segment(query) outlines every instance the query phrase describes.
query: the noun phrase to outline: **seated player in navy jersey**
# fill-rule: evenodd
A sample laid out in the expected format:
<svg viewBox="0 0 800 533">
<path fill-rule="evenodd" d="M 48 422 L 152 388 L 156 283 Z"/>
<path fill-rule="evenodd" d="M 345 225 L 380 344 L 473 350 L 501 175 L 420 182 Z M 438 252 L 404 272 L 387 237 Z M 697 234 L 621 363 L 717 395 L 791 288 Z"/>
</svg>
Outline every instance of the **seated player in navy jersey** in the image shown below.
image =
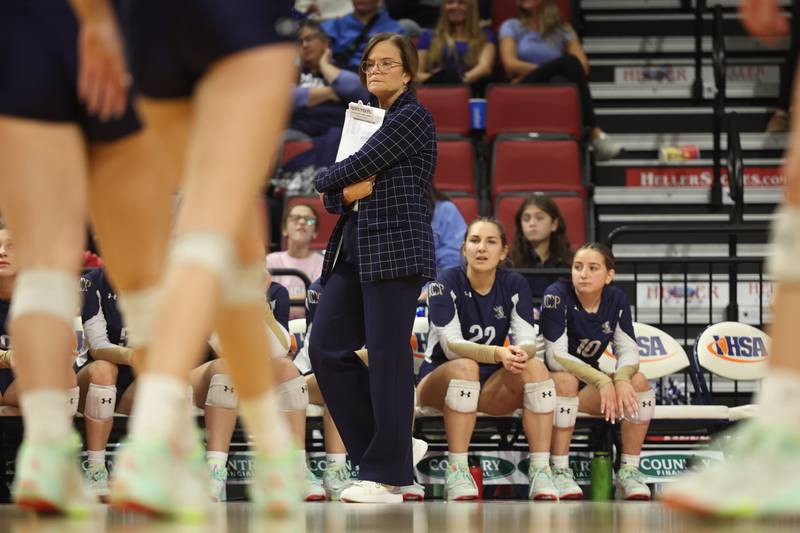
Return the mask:
<svg viewBox="0 0 800 533">
<path fill-rule="evenodd" d="M 572 282 L 558 281 L 546 289 L 543 299 L 541 325 L 546 345 L 546 360 L 558 393 L 553 440 L 551 449 L 554 477 L 562 499 L 576 499 L 582 496 L 568 463 L 569 448 L 578 410 L 592 414 L 599 414 L 612 423 L 621 420 L 622 446 L 621 467 L 616 477 L 617 497 L 629 500 L 650 500 L 650 492 L 638 468 L 640 451 L 655 407 L 655 395 L 644 375 L 639 372 L 639 353 L 633 329 L 630 306 L 627 296 L 621 289 L 610 285 L 614 277 L 614 255 L 605 245 L 588 242 L 577 250 L 572 263 Z M 610 342 L 613 346 L 617 364 L 612 377 L 600 371 L 598 361 Z"/>
<path fill-rule="evenodd" d="M 448 444 L 448 468 L 446 476 L 445 496 L 449 501 L 478 498 L 478 489 L 468 469 L 467 453 L 478 410 L 489 414 L 504 415 L 524 406 L 523 423 L 531 454 L 529 499 L 557 500 L 558 496 L 549 466 L 549 455 L 556 391 L 544 362 L 536 356 L 536 334 L 532 315 L 533 307 L 529 285 L 521 275 L 500 267 L 509 253 L 505 232 L 497 220 L 492 218 L 478 218 L 469 225 L 462 248 L 467 268 L 457 267 L 444 271 L 428 288 L 430 329 L 425 361 L 420 369 L 418 391 L 419 404 L 443 410 Z M 515 342 L 507 347 L 503 345 L 507 335 Z"/>
</svg>

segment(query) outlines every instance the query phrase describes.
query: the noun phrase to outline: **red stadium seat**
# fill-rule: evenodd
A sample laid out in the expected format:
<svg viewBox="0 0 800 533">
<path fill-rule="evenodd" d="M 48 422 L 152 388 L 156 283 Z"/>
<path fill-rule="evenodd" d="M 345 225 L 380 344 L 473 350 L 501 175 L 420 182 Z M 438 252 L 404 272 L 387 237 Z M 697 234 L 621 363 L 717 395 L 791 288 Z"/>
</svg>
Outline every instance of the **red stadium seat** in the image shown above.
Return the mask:
<svg viewBox="0 0 800 533">
<path fill-rule="evenodd" d="M 472 144 L 469 140 L 463 139 L 454 140 L 438 140 L 437 166 L 433 179 L 434 184 L 439 190 L 451 192 L 461 192 L 474 194 L 476 190 L 475 185 L 475 156 Z"/>
<path fill-rule="evenodd" d="M 517 16 L 517 4 L 518 0 L 492 0 L 492 30 L 497 33 L 501 24 L 506 20 Z M 567 23 L 571 23 L 572 19 L 572 0 L 555 0 L 555 4 L 559 7 L 563 18 Z"/>
<path fill-rule="evenodd" d="M 311 140 L 292 140 L 284 143 L 281 158 L 281 165 L 285 165 L 292 158 L 297 155 L 313 148 L 313 144 Z"/>
<path fill-rule="evenodd" d="M 572 85 L 493 85 L 488 89 L 487 100 L 486 133 L 488 143 L 492 142 L 499 133 L 519 133 L 564 134 L 578 140 L 583 137 L 581 113 L 576 87 Z"/>
<path fill-rule="evenodd" d="M 580 151 L 577 142 L 573 140 L 539 140 L 501 135 L 495 141 L 492 168 L 492 197 L 496 198 L 500 193 L 535 190 L 582 190 L 581 165 Z"/>
<path fill-rule="evenodd" d="M 468 224 L 480 215 L 479 203 L 477 197 L 473 195 L 463 194 L 448 194 L 449 198 L 456 206 L 467 224 Z"/>
<path fill-rule="evenodd" d="M 311 205 L 317 211 L 319 218 L 319 229 L 316 238 L 311 241 L 310 248 L 316 250 L 325 250 L 328 240 L 339 217 L 336 215 L 328 213 L 325 209 L 321 199 L 317 196 L 291 196 L 286 198 L 284 208 L 284 214 L 295 205 L 300 204 Z M 285 238 L 283 244 L 285 250 Z"/>
<path fill-rule="evenodd" d="M 568 237 L 573 250 L 585 243 L 587 236 L 585 202 L 583 196 L 575 193 L 555 193 L 546 193 L 557 204 L 566 223 Z M 514 193 L 500 195 L 496 201 L 495 208 L 495 215 L 505 228 L 509 242 L 513 242 L 516 229 L 514 220 L 517 211 L 528 194 Z"/>
<path fill-rule="evenodd" d="M 471 129 L 469 104 L 470 90 L 467 85 L 456 86 L 420 87 L 417 91 L 418 101 L 432 113 L 436 128 L 437 134 L 456 134 L 464 136 L 468 135 Z"/>
</svg>

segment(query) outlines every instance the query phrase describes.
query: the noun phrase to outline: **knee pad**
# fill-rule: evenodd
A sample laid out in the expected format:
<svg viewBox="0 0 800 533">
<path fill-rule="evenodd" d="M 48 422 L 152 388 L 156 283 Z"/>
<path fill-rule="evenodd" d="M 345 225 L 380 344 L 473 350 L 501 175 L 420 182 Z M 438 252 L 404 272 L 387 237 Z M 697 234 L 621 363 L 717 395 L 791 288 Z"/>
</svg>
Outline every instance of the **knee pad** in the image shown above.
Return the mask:
<svg viewBox="0 0 800 533">
<path fill-rule="evenodd" d="M 278 401 L 279 409 L 284 412 L 291 411 L 305 411 L 309 403 L 308 388 L 305 378 L 301 375 L 288 381 L 281 383 L 276 389 Z"/>
<path fill-rule="evenodd" d="M 170 249 L 168 260 L 168 268 L 173 268 L 177 265 L 184 264 L 192 264 L 206 269 L 219 277 L 222 287 L 222 294 L 226 292 L 232 277 L 234 251 L 234 244 L 230 238 L 219 233 L 198 231 L 185 234 L 177 238 Z"/>
<path fill-rule="evenodd" d="M 578 397 L 565 397 L 559 396 L 557 399 L 553 426 L 563 429 L 575 427 L 578 411 L 579 401 Z"/>
<path fill-rule="evenodd" d="M 22 271 L 17 275 L 10 311 L 11 318 L 16 318 L 30 314 L 44 314 L 59 319 L 72 328 L 76 310 L 80 307 L 79 285 L 77 276 L 59 270 L 42 268 Z"/>
<path fill-rule="evenodd" d="M 625 419 L 630 422 L 636 424 L 647 424 L 652 418 L 654 414 L 656 404 L 655 391 L 652 389 L 644 392 L 640 392 L 636 394 L 638 406 L 638 413 L 636 417 L 626 417 Z"/>
<path fill-rule="evenodd" d="M 266 296 L 264 284 L 264 265 L 263 261 L 259 261 L 248 265 L 243 265 L 238 263 L 233 267 L 229 285 L 221 296 L 223 306 L 231 307 L 250 304 L 262 304 L 266 301 Z"/>
<path fill-rule="evenodd" d="M 70 416 L 74 417 L 77 413 L 79 404 L 80 394 L 80 390 L 79 386 L 75 386 L 75 387 L 67 389 L 67 400 L 68 408 Z"/>
<path fill-rule="evenodd" d="M 157 287 L 153 287 L 136 291 L 128 291 L 119 293 L 118 298 L 119 307 L 122 313 L 127 333 L 127 346 L 134 349 L 148 346 L 152 339 L 156 305 L 159 294 Z"/>
<path fill-rule="evenodd" d="M 94 383 L 90 383 L 85 402 L 84 411 L 84 416 L 90 419 L 100 421 L 104 421 L 112 419 L 114 414 L 116 402 L 116 394 L 117 390 L 116 386 L 112 386 L 98 385 Z"/>
<path fill-rule="evenodd" d="M 208 406 L 218 407 L 228 409 L 237 409 L 238 399 L 232 382 L 228 376 L 224 374 L 216 374 L 211 377 L 205 404 Z"/>
<path fill-rule="evenodd" d="M 454 411 L 465 413 L 473 413 L 477 411 L 480 391 L 480 382 L 455 379 L 451 379 L 448 386 L 445 398 L 445 405 Z"/>
<path fill-rule="evenodd" d="M 526 383 L 524 387 L 523 402 L 524 408 L 534 413 L 541 414 L 553 412 L 556 406 L 556 394 L 554 381 L 551 378 L 540 382 L 530 383 Z"/>
</svg>

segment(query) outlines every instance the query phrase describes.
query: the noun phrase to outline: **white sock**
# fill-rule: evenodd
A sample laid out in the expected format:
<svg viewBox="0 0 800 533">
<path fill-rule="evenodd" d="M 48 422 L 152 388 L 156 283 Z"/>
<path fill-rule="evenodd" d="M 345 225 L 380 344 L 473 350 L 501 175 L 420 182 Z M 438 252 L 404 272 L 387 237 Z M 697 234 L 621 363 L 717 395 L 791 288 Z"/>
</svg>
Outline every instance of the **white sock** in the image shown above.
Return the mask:
<svg viewBox="0 0 800 533">
<path fill-rule="evenodd" d="M 98 450 L 96 451 L 92 450 L 88 450 L 88 462 L 90 465 L 99 464 L 105 464 L 106 452 L 105 448 L 102 450 Z"/>
<path fill-rule="evenodd" d="M 266 454 L 279 454 L 284 452 L 291 446 L 292 436 L 285 418 L 279 410 L 277 396 L 273 390 L 255 398 L 247 399 L 240 399 L 240 411 L 249 432 L 253 435 L 255 447 Z"/>
<path fill-rule="evenodd" d="M 207 462 L 210 466 L 220 468 L 225 468 L 227 463 L 228 453 L 219 451 L 207 451 L 206 454 Z"/>
<path fill-rule="evenodd" d="M 641 455 L 621 454 L 621 467 L 626 467 L 624 466 L 639 468 L 640 456 Z"/>
<path fill-rule="evenodd" d="M 130 421 L 130 438 L 159 438 L 168 439 L 172 437 L 182 435 L 189 439 L 194 439 L 194 432 L 185 431 L 192 422 L 188 417 L 188 407 L 186 383 L 176 377 L 170 375 L 150 372 L 144 374 L 139 378 Z"/>
<path fill-rule="evenodd" d="M 448 462 L 451 464 L 460 464 L 468 467 L 468 452 L 458 453 L 448 452 Z"/>
<path fill-rule="evenodd" d="M 72 421 L 71 412 L 68 405 L 69 401 L 69 393 L 63 389 L 36 389 L 23 393 L 20 397 L 20 406 L 23 417 L 25 438 L 31 442 L 44 443 L 62 443 L 67 440 L 72 429 Z"/>
<path fill-rule="evenodd" d="M 773 367 L 762 381 L 760 391 L 756 397 L 756 403 L 760 406 L 758 418 L 768 426 L 796 432 L 800 432 L 800 373 L 783 368 L 779 369 Z"/>
<path fill-rule="evenodd" d="M 564 469 L 569 468 L 569 455 L 551 455 L 550 458 L 551 465 L 556 468 Z"/>
<path fill-rule="evenodd" d="M 550 452 L 529 452 L 529 458 L 532 465 L 536 465 L 538 467 L 549 466 L 550 456 Z"/>
<path fill-rule="evenodd" d="M 346 460 L 347 454 L 345 453 L 326 453 L 326 460 L 327 466 L 340 465 L 346 464 Z"/>
</svg>

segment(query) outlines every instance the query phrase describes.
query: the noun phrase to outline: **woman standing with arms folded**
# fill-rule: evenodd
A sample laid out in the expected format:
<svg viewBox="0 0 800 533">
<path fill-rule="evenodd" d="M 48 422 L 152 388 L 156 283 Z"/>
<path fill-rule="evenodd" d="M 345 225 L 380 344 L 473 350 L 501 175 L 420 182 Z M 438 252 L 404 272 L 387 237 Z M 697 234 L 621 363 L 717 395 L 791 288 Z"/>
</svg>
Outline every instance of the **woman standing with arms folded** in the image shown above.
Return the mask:
<svg viewBox="0 0 800 533">
<path fill-rule="evenodd" d="M 408 345 L 421 283 L 436 276 L 429 195 L 436 162 L 435 128 L 430 113 L 418 103 L 410 86 L 417 72 L 417 53 L 411 41 L 399 34 L 383 33 L 374 36 L 367 45 L 361 61 L 362 81 L 386 114 L 382 125 L 355 154 L 333 165 L 317 177 L 316 186 L 330 212 L 341 214 L 327 247 L 322 276 L 326 294 L 316 312 L 310 358 L 323 395 L 352 460 L 359 465 L 359 480 L 342 492 L 341 500 L 353 502 L 402 502 L 399 487 L 412 484 L 412 456 L 411 433 L 414 387 L 412 356 Z M 371 357 L 368 369 L 354 352 L 366 345 Z"/>
</svg>

